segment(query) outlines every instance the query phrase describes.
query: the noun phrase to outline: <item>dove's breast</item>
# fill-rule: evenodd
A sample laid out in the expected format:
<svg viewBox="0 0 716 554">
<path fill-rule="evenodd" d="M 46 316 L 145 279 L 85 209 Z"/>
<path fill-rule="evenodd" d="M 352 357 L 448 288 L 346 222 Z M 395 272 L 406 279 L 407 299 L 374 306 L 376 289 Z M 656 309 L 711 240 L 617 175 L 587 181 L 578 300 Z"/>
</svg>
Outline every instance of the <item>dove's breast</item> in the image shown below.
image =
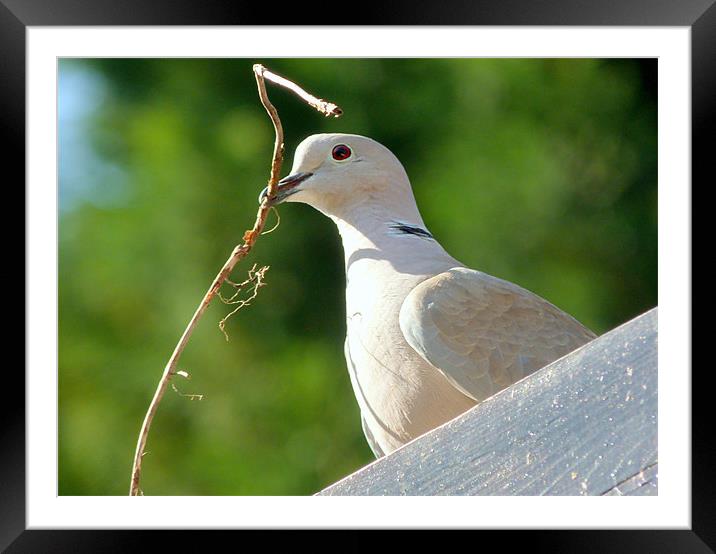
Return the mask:
<svg viewBox="0 0 716 554">
<path fill-rule="evenodd" d="M 348 275 L 346 294 L 347 337 L 345 347 L 346 361 L 352 384 L 366 426 L 382 451 L 387 454 L 420 435 L 459 415 L 474 405 L 474 401 L 452 386 L 444 376 L 420 356 L 406 341 L 399 324 L 400 308 L 407 295 L 420 283 L 433 275 L 417 274 L 397 274 L 391 267 L 382 267 L 380 262 L 374 260 L 363 268 L 355 267 Z"/>
</svg>

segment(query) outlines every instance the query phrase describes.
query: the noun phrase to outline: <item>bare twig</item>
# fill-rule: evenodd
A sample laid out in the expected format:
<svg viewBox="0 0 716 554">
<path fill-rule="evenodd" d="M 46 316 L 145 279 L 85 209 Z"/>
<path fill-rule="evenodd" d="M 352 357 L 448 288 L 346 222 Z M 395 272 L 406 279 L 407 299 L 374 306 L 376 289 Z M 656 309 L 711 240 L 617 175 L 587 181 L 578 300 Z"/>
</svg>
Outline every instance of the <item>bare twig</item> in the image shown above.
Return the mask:
<svg viewBox="0 0 716 554">
<path fill-rule="evenodd" d="M 305 91 L 292 82 L 276 74 L 257 64 L 254 67 L 254 71 L 260 71 L 266 79 L 274 83 L 292 91 L 307 103 L 326 116 L 340 117 L 343 113 L 341 108 L 334 104 L 315 97 Z"/>
<path fill-rule="evenodd" d="M 265 79 L 290 90 L 326 116 L 338 117 L 343 113 L 338 106 L 314 97 L 292 82 L 269 71 L 260 64 L 255 64 L 253 68 L 261 101 L 273 123 L 275 131 L 275 140 L 267 193 L 259 207 L 253 227 L 244 233 L 242 244 L 236 246 L 208 289 L 180 338 L 164 370 L 142 424 L 137 443 L 132 470 L 129 495 L 134 496 L 144 495 L 140 488 L 141 468 L 148 435 L 155 414 L 173 375 L 178 374 L 175 370 L 180 357 L 200 319 L 223 283 L 228 278 L 236 264 L 250 252 L 266 224 L 266 218 L 275 195 L 283 160 L 284 138 L 283 129 L 277 111 L 268 98 L 265 85 Z"/>
</svg>

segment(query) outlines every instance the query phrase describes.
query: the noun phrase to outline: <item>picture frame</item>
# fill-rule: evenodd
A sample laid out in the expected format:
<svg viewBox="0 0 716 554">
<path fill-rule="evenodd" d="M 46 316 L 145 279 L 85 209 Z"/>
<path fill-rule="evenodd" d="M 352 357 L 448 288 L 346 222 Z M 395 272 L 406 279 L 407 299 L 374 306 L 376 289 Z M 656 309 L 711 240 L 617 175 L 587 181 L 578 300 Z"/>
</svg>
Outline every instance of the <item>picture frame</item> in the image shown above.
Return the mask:
<svg viewBox="0 0 716 554">
<path fill-rule="evenodd" d="M 359 14 L 357 23 L 369 25 L 382 24 L 403 25 L 556 26 L 673 26 L 690 27 L 692 40 L 692 182 L 705 179 L 709 154 L 707 135 L 714 127 L 714 99 L 716 95 L 716 9 L 712 0 L 682 2 L 653 6 L 641 1 L 591 3 L 561 1 L 537 6 L 533 3 L 512 0 L 507 2 L 476 2 L 471 4 L 431 6 L 418 9 L 405 3 L 392 4 L 390 9 L 369 8 Z M 213 25 L 255 25 L 269 20 L 254 6 L 230 5 L 221 3 L 165 2 L 146 4 L 135 2 L 75 2 L 64 0 L 53 2 L 4 0 L 0 6 L 0 41 L 6 70 L 2 92 L 6 135 L 11 138 L 6 159 L 17 168 L 18 179 L 24 179 L 26 72 L 25 30 L 32 26 Z M 540 547 L 559 547 L 568 551 L 589 545 L 592 551 L 612 550 L 616 551 L 687 552 L 708 551 L 716 546 L 714 503 L 715 486 L 709 474 L 714 462 L 707 426 L 695 423 L 707 420 L 705 395 L 708 388 L 705 378 L 698 372 L 692 372 L 692 483 L 692 526 L 691 530 L 558 533 L 532 532 L 530 542 Z M 0 546 L 16 551 L 50 551 L 71 546 L 96 550 L 110 543 L 130 548 L 139 544 L 138 539 L 123 531 L 43 531 L 26 529 L 24 396 L 19 393 L 5 399 L 10 411 L 4 425 L 4 442 L 2 499 L 3 511 L 0 520 Z M 273 16 L 272 24 L 316 24 L 297 7 Z M 16 391 L 24 390 L 24 378 L 17 372 L 8 372 L 7 388 Z M 179 540 L 187 547 L 186 537 Z"/>
</svg>

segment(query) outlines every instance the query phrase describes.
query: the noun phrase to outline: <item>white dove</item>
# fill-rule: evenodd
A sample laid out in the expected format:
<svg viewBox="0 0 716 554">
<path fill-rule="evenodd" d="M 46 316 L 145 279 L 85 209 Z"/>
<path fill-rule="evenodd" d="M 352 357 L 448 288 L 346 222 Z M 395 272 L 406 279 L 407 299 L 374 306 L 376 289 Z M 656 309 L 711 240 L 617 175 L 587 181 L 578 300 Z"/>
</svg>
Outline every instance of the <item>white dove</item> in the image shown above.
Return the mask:
<svg viewBox="0 0 716 554">
<path fill-rule="evenodd" d="M 401 163 L 390 150 L 370 138 L 349 134 L 319 134 L 308 137 L 297 148 L 291 175 L 281 180 L 273 203 L 300 202 L 313 206 L 334 221 L 342 239 L 345 256 L 347 332 L 345 354 L 352 386 L 360 408 L 363 432 L 376 457 L 383 456 L 458 415 L 533 372 L 595 338 L 595 334 L 546 300 L 512 283 L 468 268 L 450 256 L 427 230 L 416 205 L 408 176 Z"/>
</svg>

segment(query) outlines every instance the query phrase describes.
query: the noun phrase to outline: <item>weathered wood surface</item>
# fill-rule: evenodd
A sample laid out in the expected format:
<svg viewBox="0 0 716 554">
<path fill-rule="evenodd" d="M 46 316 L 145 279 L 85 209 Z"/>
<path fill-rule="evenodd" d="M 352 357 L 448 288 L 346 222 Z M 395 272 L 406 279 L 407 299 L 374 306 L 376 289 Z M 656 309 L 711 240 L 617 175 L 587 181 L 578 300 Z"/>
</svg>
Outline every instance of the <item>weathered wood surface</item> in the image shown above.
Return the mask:
<svg viewBox="0 0 716 554">
<path fill-rule="evenodd" d="M 658 456 L 657 452 L 657 313 L 654 309 L 610 332 L 528 377 L 448 423 L 318 493 L 325 495 L 657 495 Z"/>
<path fill-rule="evenodd" d="M 623 481 L 608 491 L 603 494 L 606 496 L 649 496 L 658 494 L 657 493 L 658 463 L 644 469 L 637 474 Z"/>
</svg>

